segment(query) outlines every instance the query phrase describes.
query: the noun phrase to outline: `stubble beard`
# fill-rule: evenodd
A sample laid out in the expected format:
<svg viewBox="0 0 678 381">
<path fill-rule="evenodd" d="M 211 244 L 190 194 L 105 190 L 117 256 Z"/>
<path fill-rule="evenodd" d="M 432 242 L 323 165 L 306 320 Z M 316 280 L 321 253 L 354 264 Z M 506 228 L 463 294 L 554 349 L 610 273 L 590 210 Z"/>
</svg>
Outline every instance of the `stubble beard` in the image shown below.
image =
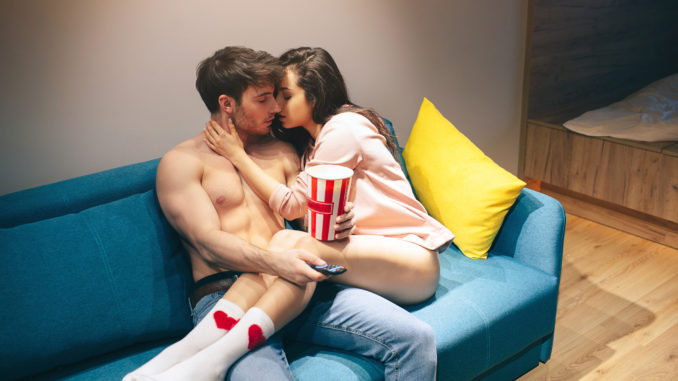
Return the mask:
<svg viewBox="0 0 678 381">
<path fill-rule="evenodd" d="M 233 115 L 233 122 L 235 127 L 237 131 L 245 134 L 249 136 L 265 136 L 269 134 L 270 130 L 268 128 L 264 133 L 260 132 L 258 127 L 256 123 L 252 119 L 242 108 L 238 108 Z"/>
</svg>

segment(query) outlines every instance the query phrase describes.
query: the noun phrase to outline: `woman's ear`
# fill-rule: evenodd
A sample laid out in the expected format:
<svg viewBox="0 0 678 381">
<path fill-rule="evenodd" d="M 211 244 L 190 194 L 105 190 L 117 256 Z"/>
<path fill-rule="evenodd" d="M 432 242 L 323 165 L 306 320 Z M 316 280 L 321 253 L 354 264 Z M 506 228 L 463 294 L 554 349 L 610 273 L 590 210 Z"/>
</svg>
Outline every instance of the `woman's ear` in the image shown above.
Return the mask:
<svg viewBox="0 0 678 381">
<path fill-rule="evenodd" d="M 220 108 L 221 111 L 224 112 L 229 115 L 229 116 L 233 114 L 233 113 L 235 101 L 233 98 L 228 96 L 224 94 L 223 94 L 219 96 L 218 101 Z"/>
</svg>

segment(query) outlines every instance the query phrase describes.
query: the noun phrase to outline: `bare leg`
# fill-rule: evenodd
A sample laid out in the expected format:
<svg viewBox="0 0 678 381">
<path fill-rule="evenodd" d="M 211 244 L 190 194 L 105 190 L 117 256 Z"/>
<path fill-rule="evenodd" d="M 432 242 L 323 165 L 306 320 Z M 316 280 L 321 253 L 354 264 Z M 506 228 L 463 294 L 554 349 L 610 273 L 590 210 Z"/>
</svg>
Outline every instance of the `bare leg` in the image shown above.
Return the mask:
<svg viewBox="0 0 678 381">
<path fill-rule="evenodd" d="M 168 347 L 148 362 L 125 377 L 125 381 L 135 380 L 140 375 L 153 375 L 162 372 L 187 359 L 218 340 L 234 327 L 237 322 L 250 307 L 254 305 L 265 292 L 269 284 L 276 280 L 273 276 L 254 274 L 242 274 L 220 301 L 213 307 L 208 316 L 197 325 L 181 340 Z"/>
<path fill-rule="evenodd" d="M 237 280 L 229 289 L 222 298 L 230 301 L 238 306 L 244 311 L 246 311 L 253 306 L 263 296 L 270 285 L 277 277 L 266 274 L 244 273 L 239 276 Z"/>
<path fill-rule="evenodd" d="M 324 242 L 316 240 L 304 232 L 292 230 L 282 230 L 274 235 L 270 246 L 280 250 L 292 248 L 302 248 L 312 252 L 331 264 L 343 265 L 349 270 L 345 273 L 331 278 L 332 281 L 365 289 L 381 295 L 399 304 L 411 304 L 420 302 L 432 296 L 438 286 L 439 274 L 439 261 L 438 254 L 415 244 L 398 239 L 380 236 L 354 235 L 344 240 Z"/>
<path fill-rule="evenodd" d="M 307 305 L 315 291 L 316 283 L 309 283 L 303 287 L 289 282 L 281 278 L 276 278 L 267 291 L 257 302 L 254 306 L 259 308 L 266 312 L 274 323 L 277 331 L 291 321 L 301 313 Z"/>
<path fill-rule="evenodd" d="M 222 380 L 231 365 L 249 350 L 254 349 L 275 332 L 301 313 L 308 303 L 315 289 L 316 283 L 310 283 L 302 287 L 280 278 L 268 275 L 249 276 L 246 281 L 236 283 L 224 296 L 245 309 L 256 299 L 256 303 L 243 316 L 230 332 L 188 359 L 177 364 L 166 371 L 150 377 L 157 380 L 191 379 L 195 381 L 202 380 Z"/>
</svg>

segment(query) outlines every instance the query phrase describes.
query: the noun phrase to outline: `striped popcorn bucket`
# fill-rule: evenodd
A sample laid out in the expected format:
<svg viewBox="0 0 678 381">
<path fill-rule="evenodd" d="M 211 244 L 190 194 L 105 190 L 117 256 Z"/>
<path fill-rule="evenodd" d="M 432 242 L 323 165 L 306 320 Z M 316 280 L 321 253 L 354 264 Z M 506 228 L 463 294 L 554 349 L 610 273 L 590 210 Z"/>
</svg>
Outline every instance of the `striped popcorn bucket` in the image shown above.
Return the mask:
<svg viewBox="0 0 678 381">
<path fill-rule="evenodd" d="M 307 192 L 308 200 L 308 226 L 309 234 L 319 240 L 330 241 L 335 239 L 335 232 L 334 228 L 337 216 L 343 213 L 353 172 L 351 169 L 342 166 L 332 165 L 319 165 L 305 169 L 310 178 Z"/>
</svg>

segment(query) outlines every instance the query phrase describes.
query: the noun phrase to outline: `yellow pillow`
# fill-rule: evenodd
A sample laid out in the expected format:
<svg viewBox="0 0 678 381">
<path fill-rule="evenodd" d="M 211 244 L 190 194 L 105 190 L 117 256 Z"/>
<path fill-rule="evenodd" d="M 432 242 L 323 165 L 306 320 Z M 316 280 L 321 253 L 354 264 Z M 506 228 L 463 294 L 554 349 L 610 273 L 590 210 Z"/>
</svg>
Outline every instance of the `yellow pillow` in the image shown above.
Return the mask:
<svg viewBox="0 0 678 381">
<path fill-rule="evenodd" d="M 431 102 L 424 98 L 417 118 L 403 152 L 406 167 L 417 196 L 429 213 L 447 227 L 455 236 L 454 243 L 468 258 L 486 258 L 489 250 L 506 214 L 520 193 L 525 183 L 496 164 L 450 123 L 435 107 Z"/>
</svg>

